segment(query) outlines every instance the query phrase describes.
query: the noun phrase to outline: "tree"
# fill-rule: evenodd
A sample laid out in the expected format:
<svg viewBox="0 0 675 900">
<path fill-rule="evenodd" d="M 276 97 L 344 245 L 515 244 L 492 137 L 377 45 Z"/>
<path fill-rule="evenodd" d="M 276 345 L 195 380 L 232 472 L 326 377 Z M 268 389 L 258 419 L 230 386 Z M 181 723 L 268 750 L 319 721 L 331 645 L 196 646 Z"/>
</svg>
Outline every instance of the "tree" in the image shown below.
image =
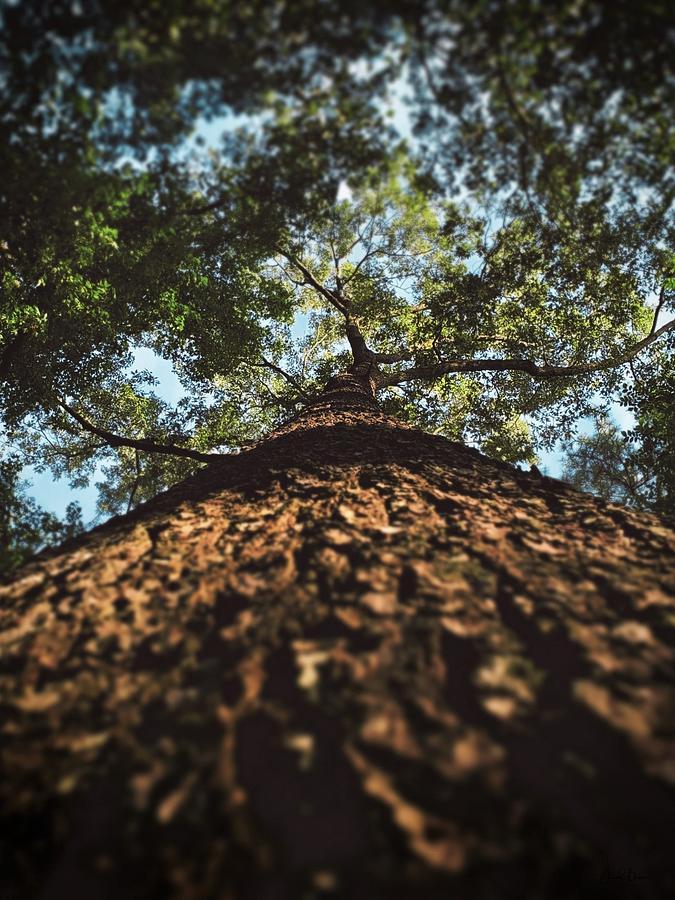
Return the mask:
<svg viewBox="0 0 675 900">
<path fill-rule="evenodd" d="M 619 62 L 611 43 L 579 63 L 601 11 L 554 13 L 541 36 L 526 3 L 491 21 L 495 4 L 402 4 L 385 13 L 376 3 L 307 19 L 308 4 L 172 7 L 138 12 L 122 4 L 26 5 L 5 9 L 4 66 L 20 87 L 0 112 L 6 124 L 2 320 L 3 417 L 24 458 L 85 479 L 100 462 L 114 475 L 101 503 L 122 516 L 27 565 L 3 591 L 4 813 L 3 888 L 21 896 L 425 896 L 470 895 L 601 896 L 618 873 L 657 898 L 673 887 L 667 826 L 672 823 L 672 532 L 660 522 L 515 468 L 598 404 L 622 392 L 644 411 L 642 445 L 663 439 L 669 400 L 659 389 L 672 361 L 673 297 L 668 146 L 636 95 L 668 92 L 630 68 L 647 43 L 637 30 Z M 184 155 L 179 142 L 197 113 L 217 113 L 225 103 L 259 118 L 228 137 L 222 153 Z M 427 143 L 405 147 L 383 123 L 392 68 L 405 62 L 418 95 L 410 110 Z M 144 345 L 172 362 L 187 391 L 174 409 L 153 394 L 150 374 L 132 370 L 134 352 Z M 455 156 L 471 160 L 462 198 L 454 195 L 447 171 Z M 534 33 L 534 81 L 511 82 Z M 298 316 L 309 322 L 305 338 L 293 335 Z M 500 52 L 502 37 L 517 47 L 512 57 Z"/>
<path fill-rule="evenodd" d="M 28 485 L 20 479 L 19 474 L 23 466 L 18 458 L 10 456 L 0 460 L 0 495 L 2 502 L 0 509 L 0 573 L 4 575 L 16 568 L 45 546 L 61 543 L 82 531 L 81 511 L 76 503 L 70 503 L 67 508 L 65 522 L 60 521 L 56 516 L 41 509 L 27 493 Z"/>
<path fill-rule="evenodd" d="M 673 886 L 669 830 L 673 814 L 668 670 L 672 663 L 673 534 L 654 518 L 603 502 L 388 418 L 379 411 L 359 372 L 334 378 L 318 403 L 255 447 L 222 459 L 133 512 L 36 561 L 3 591 L 3 695 L 8 703 L 3 753 L 4 887 L 24 895 L 63 896 L 266 896 L 441 896 L 453 890 L 489 897 L 506 885 L 520 896 L 611 896 L 613 878 L 639 878 L 645 897 L 661 897 Z"/>
<path fill-rule="evenodd" d="M 650 500 L 655 510 L 667 514 L 672 514 L 674 507 L 673 500 L 675 496 L 675 434 L 672 414 L 674 379 L 672 355 L 662 349 L 659 354 L 661 363 L 656 370 L 647 363 L 634 367 L 636 376 L 628 386 L 625 398 L 636 418 L 636 425 L 629 437 L 633 444 L 631 449 L 637 465 L 652 476 L 653 490 Z"/>
<path fill-rule="evenodd" d="M 672 487 L 666 478 L 672 470 L 672 462 L 659 456 L 654 442 L 643 441 L 636 450 L 631 444 L 631 432 L 624 433 L 607 415 L 600 415 L 596 421 L 595 430 L 592 434 L 581 436 L 567 454 L 562 478 L 579 489 L 590 491 L 609 500 L 626 504 L 641 509 L 649 509 L 666 513 L 672 509 Z"/>
<path fill-rule="evenodd" d="M 563 479 L 581 490 L 588 490 L 614 502 L 619 502 L 642 509 L 648 507 L 648 488 L 649 474 L 638 470 L 630 457 L 626 443 L 618 426 L 607 415 L 600 415 L 596 421 L 594 433 L 581 436 L 567 454 L 563 471 Z"/>
</svg>

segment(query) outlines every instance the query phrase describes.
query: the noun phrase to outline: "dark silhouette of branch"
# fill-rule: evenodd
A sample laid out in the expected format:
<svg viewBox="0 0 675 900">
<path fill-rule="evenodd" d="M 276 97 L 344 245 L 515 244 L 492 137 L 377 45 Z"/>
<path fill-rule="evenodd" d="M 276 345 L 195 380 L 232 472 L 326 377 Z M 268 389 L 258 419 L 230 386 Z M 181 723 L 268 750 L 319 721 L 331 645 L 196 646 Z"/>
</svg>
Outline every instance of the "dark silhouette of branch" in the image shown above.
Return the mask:
<svg viewBox="0 0 675 900">
<path fill-rule="evenodd" d="M 135 470 L 136 472 L 135 479 L 130 492 L 127 509 L 127 513 L 129 513 L 133 507 L 136 494 L 140 485 L 141 467 L 140 458 L 138 449 L 135 449 Z"/>
<path fill-rule="evenodd" d="M 333 292 L 320 283 L 306 266 L 299 259 L 285 251 L 281 247 L 277 246 L 277 251 L 301 271 L 307 283 L 320 293 L 332 305 L 347 318 L 349 317 L 348 307 L 344 299 Z"/>
<path fill-rule="evenodd" d="M 375 362 L 385 364 L 392 364 L 400 362 L 410 361 L 413 357 L 413 354 L 409 351 L 400 351 L 402 352 L 387 354 L 389 353 L 375 353 L 374 358 Z"/>
<path fill-rule="evenodd" d="M 662 286 L 660 290 L 657 306 L 655 310 L 650 331 L 650 335 L 654 334 L 657 324 L 659 314 L 663 305 L 665 301 L 665 286 Z"/>
<path fill-rule="evenodd" d="M 381 248 L 370 249 L 372 245 L 369 245 L 369 248 L 364 255 L 355 266 L 353 270 L 350 274 L 344 281 L 345 285 L 351 282 L 357 275 L 365 263 L 370 259 L 378 255 L 386 255 L 385 251 Z M 388 254 L 393 257 L 396 254 Z"/>
<path fill-rule="evenodd" d="M 293 277 L 290 273 L 286 267 L 279 262 L 275 260 L 275 266 L 281 270 L 286 278 L 290 281 L 295 285 L 299 287 L 303 287 L 308 284 L 307 280 L 303 278 L 302 280 Z"/>
<path fill-rule="evenodd" d="M 228 201 L 228 196 L 224 196 L 208 204 L 188 209 L 181 210 L 181 214 L 186 215 L 200 215 L 223 207 Z"/>
<path fill-rule="evenodd" d="M 445 374 L 464 372 L 499 371 L 521 371 L 535 377 L 544 378 L 567 377 L 588 374 L 613 368 L 628 362 L 662 335 L 675 328 L 675 318 L 654 331 L 617 356 L 597 362 L 585 363 L 568 366 L 540 365 L 532 361 L 519 359 L 482 359 L 442 361 L 435 365 L 414 367 L 406 370 L 378 376 L 378 386 L 382 387 L 394 385 L 413 380 L 433 380 Z"/>
<path fill-rule="evenodd" d="M 282 377 L 292 386 L 303 399 L 309 399 L 308 395 L 297 380 L 283 369 L 277 365 L 263 357 L 262 360 L 262 365 L 263 365 Z"/>
<path fill-rule="evenodd" d="M 329 237 L 329 245 L 333 261 L 335 277 L 335 281 L 338 294 L 341 294 L 342 288 L 342 282 L 340 272 L 340 267 L 341 257 L 338 257 L 333 239 Z"/>
<path fill-rule="evenodd" d="M 19 354 L 28 337 L 27 332 L 19 332 L 7 343 L 0 354 L 0 380 L 5 380 L 9 374 L 11 366 Z"/>
<path fill-rule="evenodd" d="M 192 449 L 170 444 L 163 444 L 144 439 L 126 438 L 95 425 L 62 400 L 57 399 L 58 405 L 80 424 L 85 430 L 100 437 L 111 447 L 127 447 L 145 452 L 158 453 L 194 459 L 201 462 L 210 462 L 220 457 L 218 454 L 206 454 Z"/>
</svg>

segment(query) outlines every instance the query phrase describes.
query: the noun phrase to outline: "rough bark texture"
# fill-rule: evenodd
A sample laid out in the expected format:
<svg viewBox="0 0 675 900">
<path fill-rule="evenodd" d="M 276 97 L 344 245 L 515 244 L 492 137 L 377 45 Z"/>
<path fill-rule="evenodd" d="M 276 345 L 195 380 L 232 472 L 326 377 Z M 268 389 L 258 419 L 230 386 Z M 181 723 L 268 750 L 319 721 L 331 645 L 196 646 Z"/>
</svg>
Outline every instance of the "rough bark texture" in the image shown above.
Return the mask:
<svg viewBox="0 0 675 900">
<path fill-rule="evenodd" d="M 333 395 L 256 447 L 224 459 L 137 510 L 30 564 L 2 594 L 2 898 L 312 898 L 665 898 L 675 891 L 673 677 L 675 620 L 673 532 L 655 517 L 637 514 L 387 419 L 376 411 L 362 383 L 333 382 Z"/>
</svg>

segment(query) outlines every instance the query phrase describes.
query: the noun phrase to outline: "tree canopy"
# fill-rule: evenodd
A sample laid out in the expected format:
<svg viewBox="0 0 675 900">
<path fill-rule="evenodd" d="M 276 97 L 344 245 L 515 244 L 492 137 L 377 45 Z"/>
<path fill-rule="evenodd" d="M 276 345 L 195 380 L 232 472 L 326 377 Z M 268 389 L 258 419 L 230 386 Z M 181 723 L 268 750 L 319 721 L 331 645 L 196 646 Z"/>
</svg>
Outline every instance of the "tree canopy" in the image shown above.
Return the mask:
<svg viewBox="0 0 675 900">
<path fill-rule="evenodd" d="M 414 424 L 478 445 L 491 455 L 512 462 L 529 462 L 592 411 L 623 401 L 638 421 L 631 437 L 644 466 L 659 467 L 660 484 L 673 481 L 672 387 L 675 297 L 673 132 L 668 118 L 675 99 L 673 30 L 666 4 L 496 2 L 257 2 L 125 3 L 88 0 L 48 3 L 3 3 L 0 37 L 2 204 L 0 331 L 1 410 L 7 454 L 82 484 L 105 467 L 99 508 L 106 514 L 125 511 L 223 451 L 258 438 L 313 397 L 330 375 L 350 367 L 363 350 L 376 368 L 382 408 Z M 143 347 L 171 362 L 182 383 L 185 397 L 171 407 L 135 358 Z M 217 146 L 203 143 L 204 123 L 221 119 L 225 134 Z"/>
</svg>

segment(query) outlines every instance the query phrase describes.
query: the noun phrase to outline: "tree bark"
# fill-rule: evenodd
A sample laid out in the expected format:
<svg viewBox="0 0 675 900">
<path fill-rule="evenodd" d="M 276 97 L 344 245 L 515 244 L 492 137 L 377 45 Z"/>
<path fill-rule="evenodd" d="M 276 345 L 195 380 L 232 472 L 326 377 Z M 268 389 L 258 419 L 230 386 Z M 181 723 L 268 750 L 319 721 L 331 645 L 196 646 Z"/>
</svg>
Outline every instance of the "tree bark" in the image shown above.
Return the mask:
<svg viewBox="0 0 675 900">
<path fill-rule="evenodd" d="M 674 534 L 660 519 L 612 505 L 560 483 L 488 459 L 476 451 L 387 419 L 377 408 L 366 368 L 333 379 L 325 395 L 303 414 L 246 452 L 227 456 L 138 509 L 30 563 L 2 593 L 2 853 L 1 896 L 16 898 L 311 898 L 597 898 L 622 896 L 664 898 L 675 889 L 672 835 L 675 824 L 675 742 L 673 738 Z"/>
</svg>

